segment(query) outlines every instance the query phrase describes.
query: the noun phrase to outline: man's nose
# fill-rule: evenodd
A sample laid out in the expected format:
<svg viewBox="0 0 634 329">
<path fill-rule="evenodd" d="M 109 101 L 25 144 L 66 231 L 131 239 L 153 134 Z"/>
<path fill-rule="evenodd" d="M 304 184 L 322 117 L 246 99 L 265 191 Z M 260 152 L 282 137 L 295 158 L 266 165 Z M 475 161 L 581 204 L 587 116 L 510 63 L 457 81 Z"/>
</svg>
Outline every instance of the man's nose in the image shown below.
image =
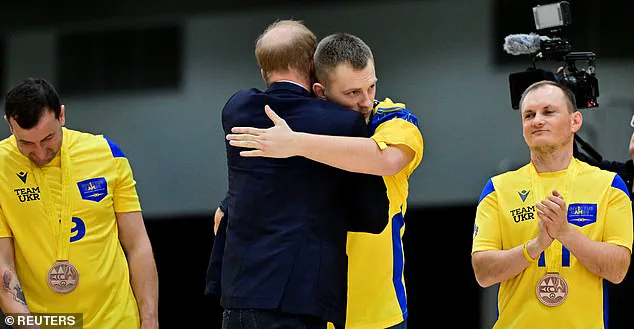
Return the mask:
<svg viewBox="0 0 634 329">
<path fill-rule="evenodd" d="M 35 148 L 35 154 L 37 158 L 42 159 L 46 157 L 47 153 L 47 148 L 41 145 L 36 145 Z"/>
<path fill-rule="evenodd" d="M 538 113 L 534 115 L 536 116 L 535 117 L 533 121 L 534 125 L 536 125 L 540 126 L 544 125 L 545 121 L 545 117 L 542 115 Z"/>
<path fill-rule="evenodd" d="M 371 109 L 373 105 L 373 99 L 371 99 L 367 93 L 364 93 L 363 95 L 363 99 L 359 102 L 359 106 L 364 109 Z"/>
</svg>

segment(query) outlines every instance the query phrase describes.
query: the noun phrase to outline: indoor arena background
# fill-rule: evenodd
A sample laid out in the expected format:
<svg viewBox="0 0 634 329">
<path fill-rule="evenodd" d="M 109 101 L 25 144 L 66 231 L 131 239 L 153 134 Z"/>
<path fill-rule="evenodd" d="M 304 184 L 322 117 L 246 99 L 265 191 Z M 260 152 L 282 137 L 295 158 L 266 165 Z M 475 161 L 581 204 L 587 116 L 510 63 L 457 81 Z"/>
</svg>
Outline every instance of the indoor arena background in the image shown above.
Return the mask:
<svg viewBox="0 0 634 329">
<path fill-rule="evenodd" d="M 525 163 L 529 154 L 522 138 L 519 114 L 510 107 L 508 74 L 525 70 L 531 63 L 531 56 L 511 56 L 503 52 L 504 35 L 534 32 L 531 7 L 545 1 L 505 0 L 337 1 L 317 0 L 303 5 L 291 0 L 263 1 L 198 1 L 144 0 L 77 1 L 3 0 L 0 4 L 0 91 L 27 77 L 45 77 L 57 87 L 67 111 L 67 127 L 107 135 L 124 150 L 133 168 L 159 272 L 159 318 L 161 328 L 220 328 L 221 314 L 217 298 L 203 295 L 207 263 L 213 243 L 213 213 L 227 187 L 224 138 L 219 115 L 226 100 L 239 88 L 264 87 L 254 56 L 254 42 L 259 33 L 275 19 L 300 19 L 320 37 L 336 32 L 349 32 L 362 38 L 373 49 L 379 81 L 377 97 L 402 101 L 418 117 L 425 143 L 423 161 L 410 180 L 409 208 L 405 217 L 405 275 L 408 291 L 410 328 L 489 328 L 496 315 L 496 287 L 481 289 L 475 281 L 470 262 L 473 223 L 478 196 L 489 177 Z M 634 2 L 571 1 L 573 23 L 566 31 L 575 51 L 592 51 L 598 55 L 596 71 L 600 86 L 599 109 L 583 110 L 585 122 L 579 134 L 607 159 L 622 161 L 629 159 L 630 120 L 634 111 L 634 26 L 631 22 Z M 610 328 L 634 328 L 632 272 L 610 297 Z M 544 62 L 539 66 L 552 70 L 562 63 Z M 1 124 L 0 138 L 9 135 L 6 125 Z"/>
</svg>

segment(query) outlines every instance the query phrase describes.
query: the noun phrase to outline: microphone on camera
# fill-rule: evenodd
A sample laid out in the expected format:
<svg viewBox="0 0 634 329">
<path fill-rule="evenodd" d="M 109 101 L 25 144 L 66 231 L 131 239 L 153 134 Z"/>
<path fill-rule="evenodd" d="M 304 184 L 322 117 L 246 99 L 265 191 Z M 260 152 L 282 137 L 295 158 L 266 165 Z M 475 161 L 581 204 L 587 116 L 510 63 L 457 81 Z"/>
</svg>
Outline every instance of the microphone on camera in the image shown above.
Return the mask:
<svg viewBox="0 0 634 329">
<path fill-rule="evenodd" d="M 539 52 L 541 49 L 541 45 L 542 41 L 552 40 L 550 38 L 545 36 L 541 36 L 535 33 L 528 34 L 512 34 L 505 37 L 505 41 L 503 47 L 506 52 L 512 55 L 516 55 L 533 54 Z"/>
</svg>

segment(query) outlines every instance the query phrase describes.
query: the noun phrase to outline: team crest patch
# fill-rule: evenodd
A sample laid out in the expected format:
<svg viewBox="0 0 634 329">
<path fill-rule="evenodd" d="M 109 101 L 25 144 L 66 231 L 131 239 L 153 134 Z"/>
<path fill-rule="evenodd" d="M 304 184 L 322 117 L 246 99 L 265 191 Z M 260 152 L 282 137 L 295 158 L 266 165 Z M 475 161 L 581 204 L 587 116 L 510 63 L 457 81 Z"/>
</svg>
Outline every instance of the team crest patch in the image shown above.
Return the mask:
<svg viewBox="0 0 634 329">
<path fill-rule="evenodd" d="M 520 197 L 523 202 L 525 201 L 530 192 L 530 189 L 529 191 L 523 190 L 522 191 L 518 191 L 518 193 Z"/>
<path fill-rule="evenodd" d="M 595 223 L 597 219 L 597 204 L 590 204 L 577 203 L 568 205 L 568 212 L 567 216 L 568 222 L 572 224 L 577 226 L 582 227 L 589 224 Z"/>
<path fill-rule="evenodd" d="M 90 201 L 98 202 L 102 200 L 107 194 L 107 182 L 105 178 L 101 177 L 102 178 L 96 178 L 90 179 L 77 183 L 82 199 Z"/>
</svg>

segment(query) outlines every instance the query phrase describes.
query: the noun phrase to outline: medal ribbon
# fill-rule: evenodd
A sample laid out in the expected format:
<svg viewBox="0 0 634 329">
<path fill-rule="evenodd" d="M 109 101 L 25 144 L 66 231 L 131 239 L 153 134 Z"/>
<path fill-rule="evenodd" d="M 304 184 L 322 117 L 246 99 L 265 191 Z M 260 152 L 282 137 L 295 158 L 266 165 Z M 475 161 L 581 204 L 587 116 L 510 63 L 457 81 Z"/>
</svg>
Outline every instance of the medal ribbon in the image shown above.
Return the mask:
<svg viewBox="0 0 634 329">
<path fill-rule="evenodd" d="M 562 265 L 562 243 L 555 239 L 552 244 L 544 251 L 546 264 L 547 273 L 559 273 Z M 563 210 L 567 221 L 567 210 L 570 199 L 570 195 L 573 181 L 578 171 L 577 160 L 572 158 L 566 170 L 563 189 L 556 188 L 563 197 L 566 204 L 566 209 Z M 529 168 L 531 185 L 534 192 L 533 196 L 533 200 L 535 204 L 551 195 L 552 191 L 545 193 L 544 188 L 540 181 L 539 174 L 531 161 Z"/>
<path fill-rule="evenodd" d="M 71 228 L 72 221 L 71 186 L 71 162 L 68 148 L 69 140 L 68 133 L 63 127 L 63 132 L 62 143 L 60 151 L 61 161 L 61 198 L 62 204 L 60 205 L 61 211 L 60 219 L 57 216 L 56 207 L 52 204 L 52 200 L 49 187 L 43 172 L 39 167 L 31 164 L 32 171 L 38 184 L 43 189 L 42 197 L 44 204 L 53 227 L 57 244 L 56 257 L 57 261 L 68 261 L 69 257 Z"/>
</svg>

